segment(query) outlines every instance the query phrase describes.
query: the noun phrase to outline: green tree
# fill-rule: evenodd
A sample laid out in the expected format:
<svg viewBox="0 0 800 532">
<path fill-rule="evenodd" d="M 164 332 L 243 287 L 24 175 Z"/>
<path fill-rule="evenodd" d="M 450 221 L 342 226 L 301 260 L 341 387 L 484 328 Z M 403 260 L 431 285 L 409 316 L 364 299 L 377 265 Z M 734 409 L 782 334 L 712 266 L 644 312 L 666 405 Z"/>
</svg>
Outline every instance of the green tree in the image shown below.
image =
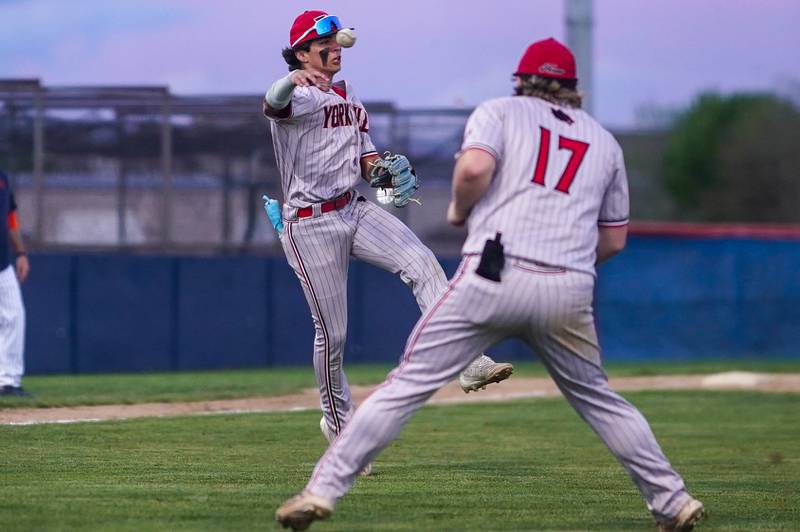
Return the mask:
<svg viewBox="0 0 800 532">
<path fill-rule="evenodd" d="M 790 103 L 770 94 L 739 94 L 727 96 L 705 94 L 677 119 L 663 161 L 664 185 L 681 211 L 679 218 L 705 221 L 800 222 L 800 112 Z"/>
</svg>

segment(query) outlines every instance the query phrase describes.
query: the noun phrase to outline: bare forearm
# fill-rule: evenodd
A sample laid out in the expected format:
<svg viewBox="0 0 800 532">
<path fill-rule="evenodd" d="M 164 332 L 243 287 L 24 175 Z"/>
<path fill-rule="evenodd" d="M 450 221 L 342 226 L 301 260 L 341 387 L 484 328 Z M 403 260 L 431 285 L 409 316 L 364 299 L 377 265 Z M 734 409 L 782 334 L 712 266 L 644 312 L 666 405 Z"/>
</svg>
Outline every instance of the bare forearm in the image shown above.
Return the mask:
<svg viewBox="0 0 800 532">
<path fill-rule="evenodd" d="M 600 264 L 609 259 L 623 250 L 626 244 L 627 234 L 627 226 L 621 227 L 600 227 L 598 233 L 598 242 L 596 250 L 596 264 Z"/>
<path fill-rule="evenodd" d="M 459 157 L 454 170 L 452 188 L 452 199 L 448 209 L 447 219 L 452 224 L 458 226 L 463 224 L 474 206 L 490 186 L 496 165 L 494 157 L 484 151 L 472 149 L 466 151 Z"/>
<path fill-rule="evenodd" d="M 610 249 L 598 246 L 596 256 L 596 264 L 600 264 L 604 262 L 619 253 L 619 250 Z"/>
<path fill-rule="evenodd" d="M 484 193 L 488 187 L 488 182 L 483 176 L 474 174 L 464 173 L 458 173 L 454 178 L 452 190 L 454 210 L 458 213 L 466 217 L 471 210 Z"/>
<path fill-rule="evenodd" d="M 30 270 L 30 266 L 26 249 L 23 242 L 20 231 L 17 229 L 9 230 L 9 240 L 16 257 L 15 262 L 15 269 L 19 282 L 24 283 L 28 277 Z"/>
<path fill-rule="evenodd" d="M 22 255 L 27 253 L 24 243 L 22 239 L 21 232 L 17 229 L 9 231 L 9 240 L 11 244 L 12 249 L 16 255 Z"/>
<path fill-rule="evenodd" d="M 362 178 L 369 183 L 371 179 L 370 175 L 372 167 L 371 163 L 375 161 L 381 157 L 377 153 L 360 158 L 362 159 L 360 161 L 361 172 Z"/>
</svg>

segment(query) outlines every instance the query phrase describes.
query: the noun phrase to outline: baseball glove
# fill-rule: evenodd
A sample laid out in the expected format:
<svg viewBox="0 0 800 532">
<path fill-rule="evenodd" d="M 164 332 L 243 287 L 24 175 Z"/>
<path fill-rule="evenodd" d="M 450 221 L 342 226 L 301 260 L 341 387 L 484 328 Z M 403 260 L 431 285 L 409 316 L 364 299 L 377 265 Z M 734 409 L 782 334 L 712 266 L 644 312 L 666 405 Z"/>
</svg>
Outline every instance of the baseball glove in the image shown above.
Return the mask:
<svg viewBox="0 0 800 532">
<path fill-rule="evenodd" d="M 372 166 L 370 173 L 370 186 L 374 188 L 393 188 L 393 203 L 395 207 L 402 208 L 412 201 L 419 203 L 420 202 L 412 197 L 419 187 L 417 177 L 407 158 L 403 155 L 386 152 L 383 157 L 371 162 Z"/>
</svg>

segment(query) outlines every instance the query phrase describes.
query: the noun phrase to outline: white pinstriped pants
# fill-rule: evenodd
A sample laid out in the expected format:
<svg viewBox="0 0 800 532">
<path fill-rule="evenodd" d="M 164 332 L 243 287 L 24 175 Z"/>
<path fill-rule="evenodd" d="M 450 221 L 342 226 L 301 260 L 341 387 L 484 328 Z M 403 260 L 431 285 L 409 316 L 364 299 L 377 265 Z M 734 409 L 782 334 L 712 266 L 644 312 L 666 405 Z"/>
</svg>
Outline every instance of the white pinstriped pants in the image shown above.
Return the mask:
<svg viewBox="0 0 800 532">
<path fill-rule="evenodd" d="M 335 501 L 349 490 L 359 471 L 396 437 L 414 412 L 436 391 L 447 383 L 470 363 L 475 354 L 508 337 L 520 337 L 534 349 L 570 404 L 598 435 L 632 478 L 656 518 L 673 517 L 689 499 L 682 479 L 672 468 L 659 446 L 647 422 L 637 409 L 608 387 L 607 378 L 601 366 L 592 310 L 593 278 L 585 273 L 558 271 L 515 259 L 507 259 L 500 284 L 474 274 L 479 258 L 466 256 L 447 289 L 420 319 L 411 334 L 401 363 L 356 411 L 349 423 L 318 463 L 306 488 L 311 493 Z"/>
<path fill-rule="evenodd" d="M 310 218 L 285 221 L 285 229 L 280 238 L 288 261 L 299 279 L 311 311 L 315 327 L 314 360 L 315 375 L 320 390 L 322 410 L 329 427 L 339 434 L 352 414 L 353 405 L 347 380 L 342 365 L 347 328 L 347 276 L 350 255 L 376 266 L 399 275 L 405 284 L 410 286 L 420 308 L 424 311 L 446 287 L 446 275 L 432 252 L 422 244 L 413 232 L 399 220 L 376 205 L 366 200 L 359 201 L 357 193 L 352 192 L 353 196 L 348 204 L 341 209 Z"/>
<path fill-rule="evenodd" d="M 8 385 L 17 387 L 21 386 L 21 379 L 24 372 L 24 357 L 25 313 L 18 281 L 13 266 L 9 266 L 0 272 L 0 386 Z"/>
</svg>

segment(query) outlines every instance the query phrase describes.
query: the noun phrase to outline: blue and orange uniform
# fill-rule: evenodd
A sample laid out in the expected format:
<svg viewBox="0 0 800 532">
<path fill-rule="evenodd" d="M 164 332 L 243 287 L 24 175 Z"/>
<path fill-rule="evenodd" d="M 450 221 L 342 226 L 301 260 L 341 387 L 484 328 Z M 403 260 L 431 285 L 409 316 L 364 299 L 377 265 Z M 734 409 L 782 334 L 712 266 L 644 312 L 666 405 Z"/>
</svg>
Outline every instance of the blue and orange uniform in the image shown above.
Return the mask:
<svg viewBox="0 0 800 532">
<path fill-rule="evenodd" d="M 21 381 L 24 370 L 25 309 L 22 300 L 19 282 L 25 280 L 30 269 L 20 233 L 16 201 L 7 175 L 0 170 L 0 396 L 22 396 L 27 395 L 21 386 Z M 12 251 L 15 255 L 12 261 Z"/>
</svg>

